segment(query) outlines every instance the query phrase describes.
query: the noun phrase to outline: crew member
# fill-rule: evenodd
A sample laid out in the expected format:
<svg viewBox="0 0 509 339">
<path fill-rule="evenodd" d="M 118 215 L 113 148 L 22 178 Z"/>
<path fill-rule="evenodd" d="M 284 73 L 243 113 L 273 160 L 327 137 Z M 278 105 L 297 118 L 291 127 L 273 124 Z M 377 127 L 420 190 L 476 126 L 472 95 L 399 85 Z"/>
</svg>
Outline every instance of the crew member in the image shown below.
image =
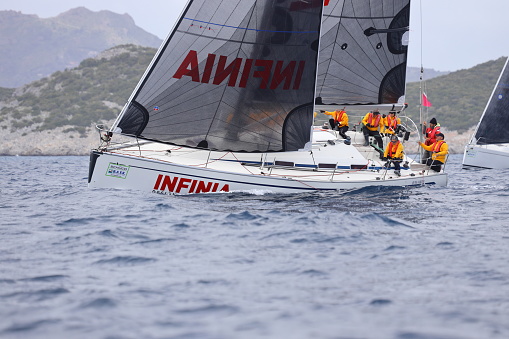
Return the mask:
<svg viewBox="0 0 509 339">
<path fill-rule="evenodd" d="M 437 122 L 436 118 L 432 118 L 429 123 L 429 127 L 428 128 L 425 121 L 422 123 L 423 127 L 423 133 L 425 140 L 424 144 L 428 146 L 429 146 L 436 142 L 436 134 L 440 133 L 440 126 Z M 425 150 L 423 155 L 422 162 L 424 164 L 426 164 L 428 159 L 431 157 L 431 152 Z"/>
<path fill-rule="evenodd" d="M 402 144 L 396 135 L 391 135 L 391 142 L 387 146 L 384 153 L 384 160 L 390 160 L 394 165 L 395 169 L 394 174 L 401 176 L 400 170 L 400 166 L 403 159 L 404 152 L 404 148 Z"/>
<path fill-rule="evenodd" d="M 333 117 L 329 119 L 329 123 L 332 129 L 338 131 L 340 135 L 343 139 L 351 139 L 346 134 L 349 128 L 348 121 L 348 117 L 347 113 L 343 110 L 336 110 L 332 112 L 327 111 L 323 111 L 324 114 L 332 116 Z"/>
<path fill-rule="evenodd" d="M 420 146 L 431 153 L 431 157 L 427 160 L 426 164 L 435 172 L 440 172 L 442 166 L 446 160 L 446 156 L 448 153 L 448 146 L 444 139 L 444 134 L 439 132 L 435 134 L 436 141 L 433 144 L 428 146 L 424 143 L 418 142 Z"/>
<path fill-rule="evenodd" d="M 369 136 L 373 136 L 377 143 L 380 150 L 383 150 L 383 142 L 379 132 L 383 122 L 378 110 L 375 110 L 366 114 L 362 121 L 364 125 L 363 130 L 365 141 L 364 146 L 369 146 Z"/>
<path fill-rule="evenodd" d="M 388 135 L 392 135 L 397 134 L 399 127 L 401 124 L 401 119 L 396 116 L 396 112 L 394 111 L 390 111 L 387 117 L 385 117 L 383 122 L 384 128 L 383 133 L 387 134 Z"/>
</svg>

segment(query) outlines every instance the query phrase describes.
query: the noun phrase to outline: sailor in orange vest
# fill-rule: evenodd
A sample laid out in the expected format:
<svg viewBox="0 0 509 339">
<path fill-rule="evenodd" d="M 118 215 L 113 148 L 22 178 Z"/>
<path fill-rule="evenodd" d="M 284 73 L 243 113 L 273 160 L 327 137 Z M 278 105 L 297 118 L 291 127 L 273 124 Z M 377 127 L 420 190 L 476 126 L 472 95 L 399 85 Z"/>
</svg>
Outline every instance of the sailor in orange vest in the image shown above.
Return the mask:
<svg viewBox="0 0 509 339">
<path fill-rule="evenodd" d="M 386 118 L 383 115 L 384 121 L 383 120 L 384 129 L 382 132 L 388 135 L 392 135 L 397 134 L 399 128 L 401 124 L 401 119 L 396 116 L 396 112 L 391 110 Z"/>
<path fill-rule="evenodd" d="M 418 142 L 420 146 L 426 150 L 431 152 L 431 158 L 428 159 L 426 164 L 433 170 L 436 172 L 441 172 L 441 166 L 445 163 L 446 159 L 446 155 L 448 154 L 448 146 L 444 140 L 444 134 L 440 133 L 435 134 L 436 141 L 431 145 L 427 146 L 425 143 Z"/>
<path fill-rule="evenodd" d="M 332 118 L 328 120 L 332 130 L 338 130 L 340 135 L 343 139 L 350 139 L 350 137 L 346 135 L 346 131 L 347 132 L 349 128 L 348 121 L 348 117 L 347 113 L 343 110 L 336 110 L 332 112 L 326 111 L 322 111 L 325 115 L 329 115 L 333 117 Z"/>
<path fill-rule="evenodd" d="M 383 142 L 379 132 L 379 130 L 383 125 L 382 118 L 378 110 L 375 110 L 366 114 L 362 121 L 364 125 L 363 130 L 365 141 L 364 146 L 369 146 L 369 136 L 373 136 L 375 139 L 380 149 L 383 150 Z"/>
<path fill-rule="evenodd" d="M 402 144 L 396 135 L 391 135 L 391 142 L 387 146 L 384 153 L 384 160 L 390 160 L 394 165 L 395 169 L 394 173 L 398 176 L 401 176 L 400 169 L 400 165 L 403 160 L 404 152 L 404 148 Z"/>
<path fill-rule="evenodd" d="M 436 138 L 435 137 L 437 133 L 440 133 L 440 126 L 437 122 L 436 118 L 432 118 L 429 123 L 429 127 L 427 127 L 425 120 L 422 124 L 423 126 L 423 130 L 422 132 L 425 139 L 425 140 L 424 144 L 428 146 L 429 146 L 436 142 Z M 423 155 L 422 164 L 426 164 L 428 159 L 431 158 L 431 152 L 425 150 Z"/>
</svg>

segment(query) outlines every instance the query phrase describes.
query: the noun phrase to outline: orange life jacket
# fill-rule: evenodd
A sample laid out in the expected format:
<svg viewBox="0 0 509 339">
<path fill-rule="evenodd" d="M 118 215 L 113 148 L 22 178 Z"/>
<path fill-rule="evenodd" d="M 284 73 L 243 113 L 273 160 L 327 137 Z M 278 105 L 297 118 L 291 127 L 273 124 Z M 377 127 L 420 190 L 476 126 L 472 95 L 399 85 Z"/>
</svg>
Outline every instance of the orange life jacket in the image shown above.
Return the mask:
<svg viewBox="0 0 509 339">
<path fill-rule="evenodd" d="M 343 115 L 346 112 L 342 110 L 338 113 L 340 114 L 336 114 L 335 117 L 335 123 L 340 123 L 342 119 Z"/>
<path fill-rule="evenodd" d="M 373 121 L 373 113 L 369 113 L 368 120 L 368 124 L 372 125 L 374 127 L 378 127 L 381 118 L 380 114 L 378 114 L 376 119 L 374 124 Z"/>
<path fill-rule="evenodd" d="M 388 154 L 387 154 L 389 158 L 392 158 L 397 151 L 400 143 L 399 141 L 395 143 L 391 142 L 390 142 L 388 146 Z"/>
<path fill-rule="evenodd" d="M 440 126 L 435 126 L 433 129 L 429 128 L 426 129 L 426 137 L 430 139 L 424 143 L 429 146 L 433 144 L 436 140 L 436 134 L 440 132 Z"/>
<path fill-rule="evenodd" d="M 434 145 L 433 149 L 431 150 L 434 152 L 439 152 L 443 143 L 444 143 L 443 139 L 442 141 L 437 141 Z"/>
<path fill-rule="evenodd" d="M 398 123 L 397 122 L 397 117 L 394 117 L 392 120 L 389 115 L 387 118 L 388 124 L 388 126 L 387 127 L 393 131 L 395 131 L 397 127 Z"/>
</svg>

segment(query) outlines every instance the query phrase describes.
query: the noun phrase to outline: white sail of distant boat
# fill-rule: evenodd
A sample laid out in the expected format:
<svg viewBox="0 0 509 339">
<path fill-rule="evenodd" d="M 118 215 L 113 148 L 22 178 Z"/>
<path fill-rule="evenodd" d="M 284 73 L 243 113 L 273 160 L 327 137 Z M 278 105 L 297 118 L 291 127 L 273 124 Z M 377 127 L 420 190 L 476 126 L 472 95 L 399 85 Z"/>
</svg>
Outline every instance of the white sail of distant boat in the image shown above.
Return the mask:
<svg viewBox="0 0 509 339">
<path fill-rule="evenodd" d="M 477 126 L 475 131 L 469 143 L 466 145 L 463 160 L 463 168 L 478 168 L 501 169 L 509 168 L 509 77 L 508 58 L 505 63 L 495 87 Z"/>
<path fill-rule="evenodd" d="M 362 145 L 364 139 L 359 129 L 350 131 L 347 141 L 342 139 L 334 131 L 312 128 L 314 112 L 321 109 L 335 109 L 348 106 L 349 113 L 377 108 L 383 113 L 393 110 L 404 110 L 405 77 L 407 46 L 403 41 L 409 25 L 410 0 L 305 1 L 247 0 L 196 0 L 189 1 L 176 25 L 162 45 L 113 126 L 102 138 L 104 143 L 91 153 L 89 187 L 131 188 L 163 194 L 245 191 L 280 192 L 298 192 L 318 190 L 343 190 L 374 186 L 398 186 L 431 184 L 446 185 L 447 175 L 443 172 L 433 172 L 405 157 L 403 176 L 380 159 L 379 148 Z M 133 139 L 124 143 L 116 143 L 126 137 Z"/>
</svg>

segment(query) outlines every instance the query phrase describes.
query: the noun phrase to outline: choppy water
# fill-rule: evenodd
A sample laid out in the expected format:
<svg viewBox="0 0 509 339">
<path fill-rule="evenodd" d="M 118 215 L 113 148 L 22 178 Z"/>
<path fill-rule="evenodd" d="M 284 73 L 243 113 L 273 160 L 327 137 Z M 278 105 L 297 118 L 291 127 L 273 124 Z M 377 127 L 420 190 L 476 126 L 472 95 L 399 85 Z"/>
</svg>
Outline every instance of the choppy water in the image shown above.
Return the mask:
<svg viewBox="0 0 509 339">
<path fill-rule="evenodd" d="M 509 171 L 469 171 L 460 169 L 461 156 L 452 156 L 448 165 L 449 187 L 422 187 L 407 189 L 365 189 L 348 194 L 310 193 L 295 195 L 266 195 L 230 194 L 191 196 L 163 196 L 118 190 L 92 190 L 87 188 L 88 157 L 0 157 L 0 338 L 297 338 L 395 338 L 400 339 L 477 338 L 509 338 Z"/>
</svg>

